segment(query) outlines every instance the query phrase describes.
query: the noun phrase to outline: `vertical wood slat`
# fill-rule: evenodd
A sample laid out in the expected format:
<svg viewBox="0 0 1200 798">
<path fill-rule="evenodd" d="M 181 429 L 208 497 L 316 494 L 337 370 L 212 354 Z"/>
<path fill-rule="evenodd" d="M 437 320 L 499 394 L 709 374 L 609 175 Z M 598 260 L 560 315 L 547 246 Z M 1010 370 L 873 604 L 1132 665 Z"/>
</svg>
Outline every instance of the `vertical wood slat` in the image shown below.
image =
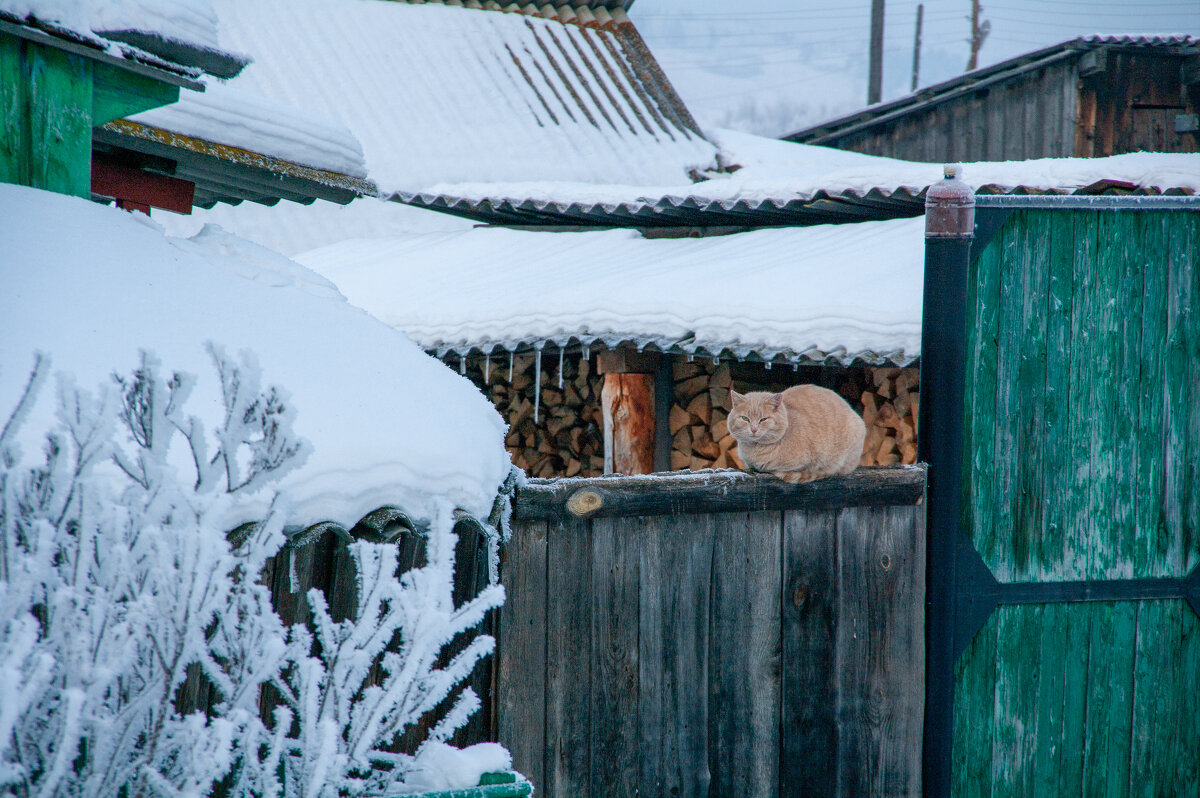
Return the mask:
<svg viewBox="0 0 1200 798">
<path fill-rule="evenodd" d="M 635 795 L 640 777 L 639 714 L 639 568 L 641 540 L 638 518 L 601 518 L 592 521 L 591 692 L 591 795 Z"/>
<path fill-rule="evenodd" d="M 781 797 L 836 795 L 837 768 L 812 766 L 813 762 L 836 762 L 838 739 L 835 715 L 836 683 L 834 656 L 838 618 L 837 596 L 839 587 L 837 512 L 812 513 L 789 511 L 784 514 L 782 623 L 781 732 Z"/>
<path fill-rule="evenodd" d="M 697 687 L 708 684 L 709 650 L 710 575 L 712 568 L 714 515 L 645 518 L 641 538 L 639 625 L 640 652 L 638 745 L 641 751 L 641 795 L 698 798 L 709 795 L 708 729 L 709 721 L 707 694 Z"/>
<path fill-rule="evenodd" d="M 546 759 L 544 767 L 545 795 L 587 798 L 591 795 L 591 674 L 592 550 L 589 522 L 571 519 L 549 523 L 547 550 L 546 649 Z"/>
<path fill-rule="evenodd" d="M 924 639 L 923 598 L 924 551 L 923 538 L 913 527 L 920 515 L 911 508 L 872 509 L 852 507 L 840 511 L 837 518 L 838 550 L 837 632 L 834 658 L 837 677 L 836 720 L 838 727 L 837 795 L 907 796 L 920 793 L 921 749 L 911 741 L 920 739 L 923 727 Z"/>
<path fill-rule="evenodd" d="M 709 764 L 712 795 L 747 794 L 769 798 L 778 794 L 779 718 L 779 668 L 781 572 L 780 513 L 726 513 L 715 523 L 710 632 L 709 731 Z"/>
<path fill-rule="evenodd" d="M 497 679 L 496 696 L 497 738 L 512 754 L 514 767 L 536 785 L 545 784 L 544 772 L 546 749 L 547 605 L 547 542 L 548 522 L 515 522 L 511 539 L 505 548 L 502 569 L 506 600 L 500 611 L 500 633 L 496 655 Z"/>
</svg>

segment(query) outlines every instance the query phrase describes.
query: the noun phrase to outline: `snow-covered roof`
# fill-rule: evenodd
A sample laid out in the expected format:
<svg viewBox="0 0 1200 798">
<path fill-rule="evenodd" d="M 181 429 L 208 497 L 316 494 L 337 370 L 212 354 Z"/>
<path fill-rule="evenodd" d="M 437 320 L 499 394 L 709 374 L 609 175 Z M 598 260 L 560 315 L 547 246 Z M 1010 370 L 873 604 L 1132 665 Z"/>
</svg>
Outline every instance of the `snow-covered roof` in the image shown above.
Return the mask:
<svg viewBox="0 0 1200 798">
<path fill-rule="evenodd" d="M 203 72 L 227 78 L 238 74 L 248 61 L 247 57 L 219 46 L 216 15 L 209 0 L 0 0 L 0 18 L 31 26 L 57 37 L 92 46 L 131 61 L 182 72 L 194 77 Z"/>
<path fill-rule="evenodd" d="M 221 417 L 220 388 L 204 344 L 210 340 L 232 353 L 251 350 L 261 367 L 263 383 L 282 386 L 297 411 L 295 431 L 314 445 L 310 458 L 279 485 L 295 502 L 292 522 L 303 525 L 327 520 L 348 527 L 379 506 L 396 506 L 416 517 L 430 517 L 434 501 L 450 503 L 485 518 L 510 465 L 503 444 L 504 424 L 489 402 L 471 385 L 396 332 L 347 302 L 328 281 L 282 256 L 212 228 L 190 240 L 169 238 L 150 219 L 79 199 L 12 185 L 0 185 L 0 240 L 4 240 L 0 300 L 0 417 L 6 418 L 20 396 L 37 350 L 49 354 L 54 370 L 73 374 L 79 387 L 93 391 L 113 384 L 111 374 L 131 372 L 139 363 L 139 349 L 153 350 L 165 369 L 195 374 L 198 384 L 185 409 L 215 429 Z M 25 424 L 22 446 L 27 461 L 41 459 L 40 435 L 52 425 L 56 402 L 51 382 Z M 262 517 L 272 496 L 260 495 L 240 506 L 230 525 Z"/>
<path fill-rule="evenodd" d="M 541 181 L 441 184 L 422 194 L 401 192 L 392 199 L 484 221 L 504 223 L 622 225 L 642 226 L 803 224 L 916 215 L 922 213 L 925 188 L 942 177 L 942 164 L 920 163 L 770 139 L 732 131 L 709 131 L 728 162 L 743 167 L 730 174 L 715 174 L 701 183 L 651 186 L 597 185 Z M 1056 194 L 1097 193 L 1110 189 L 1153 194 L 1195 194 L 1200 191 L 1200 154 L 1133 153 L 1101 158 L 1065 158 L 964 164 L 963 179 L 980 193 Z"/>
<path fill-rule="evenodd" d="M 442 182 L 543 180 L 654 185 L 687 181 L 689 172 L 716 166 L 716 148 L 702 137 L 623 12 L 570 8 L 547 17 L 434 3 L 415 4 L 377 0 L 215 0 L 222 42 L 253 54 L 255 61 L 233 82 L 235 88 L 342 123 L 362 142 L 369 176 L 385 191 L 420 191 Z"/>
<path fill-rule="evenodd" d="M 244 93 L 231 85 L 207 80 L 204 93 L 183 92 L 178 102 L 133 115 L 129 120 L 153 128 L 234 147 L 303 166 L 358 178 L 367 177 L 366 166 L 361 145 L 348 128 L 339 123 L 324 119 L 314 112 L 305 111 L 255 95 Z"/>
<path fill-rule="evenodd" d="M 612 347 L 624 341 L 665 351 L 810 362 L 910 362 L 919 355 L 924 246 L 923 219 L 769 230 L 705 238 L 647 239 L 630 230 L 551 234 L 484 227 L 466 232 L 348 241 L 298 256 L 298 260 L 331 279 L 352 302 L 405 333 L 425 349 L 462 354 L 600 342 Z"/>
</svg>

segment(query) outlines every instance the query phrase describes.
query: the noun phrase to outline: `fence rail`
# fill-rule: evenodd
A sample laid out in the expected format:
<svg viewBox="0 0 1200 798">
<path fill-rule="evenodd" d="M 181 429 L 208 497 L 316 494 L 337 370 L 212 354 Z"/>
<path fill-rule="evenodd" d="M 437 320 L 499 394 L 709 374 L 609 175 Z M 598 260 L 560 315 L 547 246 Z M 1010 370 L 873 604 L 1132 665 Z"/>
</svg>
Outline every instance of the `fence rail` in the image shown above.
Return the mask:
<svg viewBox="0 0 1200 798">
<path fill-rule="evenodd" d="M 516 767 L 531 778 L 545 796 L 690 796 L 909 795 L 919 793 L 924 692 L 924 469 L 919 467 L 876 468 L 801 486 L 734 472 L 531 482 L 517 494 L 514 535 L 501 568 L 509 599 L 500 613 L 495 715 L 499 739 L 513 752 Z"/>
</svg>

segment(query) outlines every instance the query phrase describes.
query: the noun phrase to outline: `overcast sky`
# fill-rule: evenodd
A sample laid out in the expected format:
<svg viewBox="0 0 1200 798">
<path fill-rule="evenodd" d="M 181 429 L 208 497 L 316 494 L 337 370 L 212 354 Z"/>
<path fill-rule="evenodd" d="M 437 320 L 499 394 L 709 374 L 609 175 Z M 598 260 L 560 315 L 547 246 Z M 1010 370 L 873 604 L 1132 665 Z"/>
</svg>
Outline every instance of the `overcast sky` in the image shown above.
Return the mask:
<svg viewBox="0 0 1200 798">
<path fill-rule="evenodd" d="M 739 128 L 774 136 L 865 105 L 870 0 L 835 2 L 812 0 L 636 0 L 630 13 L 674 84 L 703 124 Z M 992 27 L 979 56 L 982 66 L 1089 33 L 1184 34 L 1200 36 L 1200 0 L 984 0 L 982 17 Z M 962 73 L 968 60 L 971 0 L 925 0 L 919 86 L 929 85 Z M 917 0 L 887 0 L 885 23 L 884 100 L 900 96 L 910 91 Z"/>
</svg>

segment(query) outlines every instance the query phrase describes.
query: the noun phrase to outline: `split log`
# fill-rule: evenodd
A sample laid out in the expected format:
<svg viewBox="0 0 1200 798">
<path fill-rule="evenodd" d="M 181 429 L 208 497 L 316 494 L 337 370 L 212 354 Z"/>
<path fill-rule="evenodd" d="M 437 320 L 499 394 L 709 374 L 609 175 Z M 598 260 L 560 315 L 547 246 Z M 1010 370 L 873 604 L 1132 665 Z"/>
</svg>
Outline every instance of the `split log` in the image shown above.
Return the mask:
<svg viewBox="0 0 1200 798">
<path fill-rule="evenodd" d="M 609 373 L 604 375 L 601 401 L 603 412 L 605 443 L 605 452 L 612 452 L 612 471 L 621 474 L 647 474 L 653 472 L 655 430 L 653 374 Z"/>
</svg>

